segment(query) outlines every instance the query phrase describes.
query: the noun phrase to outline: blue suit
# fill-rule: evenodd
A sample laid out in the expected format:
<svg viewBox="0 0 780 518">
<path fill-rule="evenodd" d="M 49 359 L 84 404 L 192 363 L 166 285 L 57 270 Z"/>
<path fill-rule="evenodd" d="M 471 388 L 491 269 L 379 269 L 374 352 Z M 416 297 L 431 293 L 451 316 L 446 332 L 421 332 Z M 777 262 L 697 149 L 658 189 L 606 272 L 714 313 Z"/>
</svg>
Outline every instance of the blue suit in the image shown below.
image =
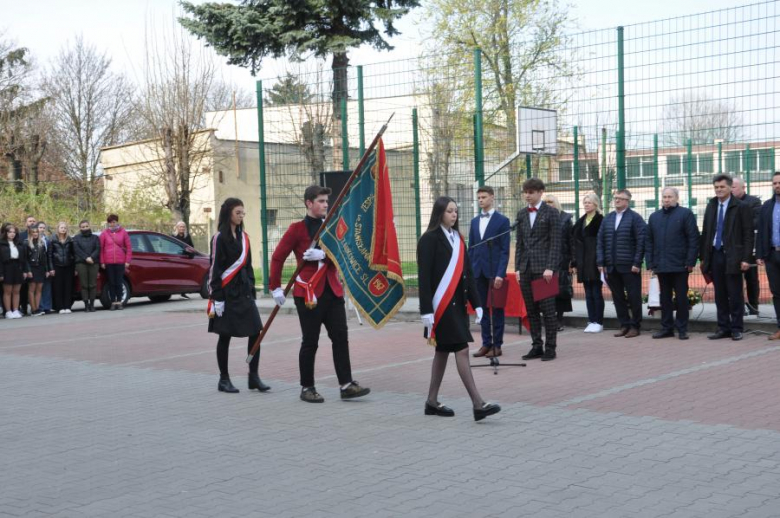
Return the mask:
<svg viewBox="0 0 780 518">
<path fill-rule="evenodd" d="M 469 256 L 479 295 L 484 304 L 486 313 L 481 322 L 482 330 L 482 346 L 488 348 L 493 347 L 500 348 L 503 343 L 504 324 L 505 320 L 503 308 L 492 308 L 493 333 L 491 337 L 490 320 L 490 308 L 488 295 L 489 289 L 495 277 L 500 277 L 506 281 L 506 271 L 509 259 L 510 243 L 510 223 L 508 218 L 495 210 L 490 217 L 483 236 L 480 237 L 479 227 L 481 215 L 472 219 L 469 234 Z M 502 236 L 486 243 L 483 241 L 501 234 Z"/>
</svg>

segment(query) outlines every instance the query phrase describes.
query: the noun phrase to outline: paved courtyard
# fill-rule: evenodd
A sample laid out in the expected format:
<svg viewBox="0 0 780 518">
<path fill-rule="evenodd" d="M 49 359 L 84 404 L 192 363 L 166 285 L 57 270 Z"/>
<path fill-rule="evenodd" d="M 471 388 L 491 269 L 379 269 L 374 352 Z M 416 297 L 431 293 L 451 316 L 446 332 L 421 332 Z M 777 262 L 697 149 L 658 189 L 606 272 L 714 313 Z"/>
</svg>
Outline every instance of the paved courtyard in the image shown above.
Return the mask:
<svg viewBox="0 0 780 518">
<path fill-rule="evenodd" d="M 214 336 L 207 334 L 203 300 L 175 300 L 161 305 L 134 301 L 124 312 L 79 313 L 0 322 L 0 516 L 123 517 L 355 517 L 359 516 L 464 517 L 780 517 L 780 347 L 760 336 L 713 342 L 696 333 L 690 341 L 612 338 L 611 333 L 591 335 L 568 329 L 559 338 L 559 358 L 552 363 L 528 362 L 527 367 L 475 368 L 476 381 L 485 399 L 502 404 L 502 413 L 475 424 L 469 402 L 451 359 L 440 399 L 457 412 L 453 419 L 423 416 L 432 350 L 423 343 L 421 325 L 398 321 L 378 331 L 350 320 L 354 378 L 373 389 L 368 398 L 340 402 L 326 334 L 317 362 L 318 388 L 327 401 L 319 406 L 298 401 L 297 352 L 300 336 L 294 315 L 278 316 L 262 348 L 260 375 L 273 389 L 264 395 L 246 390 L 246 340 L 234 339 L 231 349 L 231 376 L 241 394 L 218 394 Z M 502 362 L 517 362 L 529 346 L 529 335 L 518 335 L 515 327 L 508 333 Z"/>
</svg>

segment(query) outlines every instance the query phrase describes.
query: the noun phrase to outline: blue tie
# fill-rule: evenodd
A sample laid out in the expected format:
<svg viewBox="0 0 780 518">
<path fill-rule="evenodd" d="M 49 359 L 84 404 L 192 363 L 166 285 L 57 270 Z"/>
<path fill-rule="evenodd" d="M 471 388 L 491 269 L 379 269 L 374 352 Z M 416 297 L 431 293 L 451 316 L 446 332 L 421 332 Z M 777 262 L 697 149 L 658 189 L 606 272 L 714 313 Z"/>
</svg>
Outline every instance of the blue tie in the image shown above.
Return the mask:
<svg viewBox="0 0 780 518">
<path fill-rule="evenodd" d="M 724 217 L 724 206 L 721 202 L 719 207 L 717 223 L 715 239 L 715 244 L 714 246 L 716 250 L 720 250 L 722 247 L 722 240 Z"/>
</svg>

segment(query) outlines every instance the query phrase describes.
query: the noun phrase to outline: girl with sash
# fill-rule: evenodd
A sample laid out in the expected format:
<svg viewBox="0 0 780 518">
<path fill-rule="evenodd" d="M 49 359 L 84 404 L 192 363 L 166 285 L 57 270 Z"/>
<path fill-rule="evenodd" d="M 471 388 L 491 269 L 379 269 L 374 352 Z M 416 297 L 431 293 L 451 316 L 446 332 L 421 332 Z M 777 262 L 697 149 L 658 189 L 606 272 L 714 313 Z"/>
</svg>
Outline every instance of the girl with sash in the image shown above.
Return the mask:
<svg viewBox="0 0 780 518">
<path fill-rule="evenodd" d="M 218 391 L 237 394 L 239 391 L 231 382 L 228 371 L 228 351 L 231 337 L 248 337 L 247 350 L 251 349 L 262 328 L 262 324 L 255 300 L 255 280 L 252 265 L 249 238 L 242 227 L 245 214 L 243 202 L 236 198 L 228 198 L 221 206 L 218 222 L 218 232 L 212 237 L 211 248 L 209 278 L 210 299 L 208 304 L 209 322 L 208 331 L 219 335 L 216 351 L 220 377 Z M 271 389 L 261 381 L 258 374 L 259 354 L 255 354 L 249 366 L 248 388 L 263 392 Z"/>
<path fill-rule="evenodd" d="M 420 310 L 428 343 L 435 346 L 435 350 L 428 398 L 425 404 L 425 415 L 454 416 L 454 411 L 438 402 L 438 394 L 450 353 L 454 353 L 458 372 L 473 404 L 474 420 L 479 421 L 500 411 L 500 405 L 487 403 L 481 397 L 476 387 L 471 370 L 468 353 L 468 342 L 474 342 L 469 329 L 469 318 L 467 312 L 467 300 L 474 307 L 477 315 L 476 324 L 482 319 L 482 308 L 466 249 L 458 228 L 458 208 L 456 202 L 448 197 L 439 197 L 434 204 L 428 228 L 418 242 L 417 252 Z"/>
</svg>

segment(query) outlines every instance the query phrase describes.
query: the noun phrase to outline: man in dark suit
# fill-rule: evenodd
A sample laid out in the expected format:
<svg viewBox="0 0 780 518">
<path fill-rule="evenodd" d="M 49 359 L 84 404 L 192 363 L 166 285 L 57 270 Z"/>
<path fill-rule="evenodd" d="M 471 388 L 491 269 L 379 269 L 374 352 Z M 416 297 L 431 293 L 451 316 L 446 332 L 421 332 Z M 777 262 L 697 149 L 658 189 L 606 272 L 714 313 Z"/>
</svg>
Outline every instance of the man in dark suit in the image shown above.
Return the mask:
<svg viewBox="0 0 780 518">
<path fill-rule="evenodd" d="M 756 254 L 758 265 L 765 266 L 773 301 L 778 326 L 778 330 L 767 339 L 772 340 L 780 340 L 780 171 L 776 171 L 772 177 L 773 196 L 763 204 L 760 214 L 756 244 Z"/>
<path fill-rule="evenodd" d="M 613 198 L 615 209 L 604 220 L 599 230 L 597 241 L 597 264 L 600 271 L 604 274 L 611 293 L 621 328 L 614 336 L 628 338 L 639 337 L 642 319 L 641 270 L 644 254 L 646 223 L 640 215 L 630 209 L 631 193 L 626 188 L 616 192 Z"/>
<path fill-rule="evenodd" d="M 718 329 L 716 333 L 709 335 L 709 339 L 721 339 L 730 337 L 734 340 L 741 340 L 743 336 L 744 301 L 743 294 L 743 274 L 750 266 L 749 262 L 753 253 L 754 236 L 752 211 L 748 204 L 742 202 L 731 194 L 732 178 L 726 174 L 717 174 L 713 180 L 715 196 L 709 201 L 705 213 L 700 246 L 701 270 L 712 277 L 715 293 Z"/>
<path fill-rule="evenodd" d="M 757 229 L 759 225 L 759 217 L 762 207 L 760 198 L 749 194 L 745 191 L 746 183 L 742 178 L 734 177 L 731 190 L 732 195 L 751 208 L 753 215 L 753 221 L 754 229 Z M 747 296 L 747 309 L 746 314 L 758 316 L 759 312 L 758 308 L 760 292 L 759 277 L 757 268 L 749 268 L 744 274 Z M 755 257 L 751 256 L 750 264 L 755 263 Z"/>
<path fill-rule="evenodd" d="M 551 297 L 538 302 L 534 301 L 531 282 L 542 277 L 548 282 L 553 282 L 553 275 L 559 266 L 561 249 L 561 228 L 558 210 L 542 202 L 545 186 L 539 178 L 530 178 L 524 182 L 522 187 L 527 207 L 519 210 L 517 216 L 517 231 L 515 267 L 530 322 L 532 341 L 532 348 L 522 359 L 527 360 L 541 358 L 543 362 L 556 359 L 557 333 L 557 321 L 555 297 Z M 543 316 L 546 340 L 542 342 L 542 316 Z"/>
<path fill-rule="evenodd" d="M 680 340 L 688 340 L 687 330 L 689 317 L 688 290 L 688 278 L 697 261 L 700 236 L 695 216 L 690 209 L 679 206 L 679 191 L 673 187 L 666 187 L 662 193 L 662 208 L 650 215 L 646 235 L 646 258 L 647 268 L 658 277 L 661 292 L 660 297 L 662 313 L 662 330 L 652 335 L 654 339 L 673 337 L 675 327 Z M 676 320 L 674 313 L 676 304 Z"/>
<path fill-rule="evenodd" d="M 472 219 L 469 234 L 469 255 L 480 298 L 489 314 L 481 320 L 482 334 L 482 347 L 472 355 L 476 357 L 488 356 L 486 357 L 501 356 L 505 321 L 504 308 L 494 305 L 494 290 L 501 290 L 503 286 L 509 259 L 510 241 L 510 223 L 508 218 L 495 210 L 494 205 L 495 198 L 493 187 L 483 186 L 477 189 L 477 198 L 481 213 Z"/>
</svg>

